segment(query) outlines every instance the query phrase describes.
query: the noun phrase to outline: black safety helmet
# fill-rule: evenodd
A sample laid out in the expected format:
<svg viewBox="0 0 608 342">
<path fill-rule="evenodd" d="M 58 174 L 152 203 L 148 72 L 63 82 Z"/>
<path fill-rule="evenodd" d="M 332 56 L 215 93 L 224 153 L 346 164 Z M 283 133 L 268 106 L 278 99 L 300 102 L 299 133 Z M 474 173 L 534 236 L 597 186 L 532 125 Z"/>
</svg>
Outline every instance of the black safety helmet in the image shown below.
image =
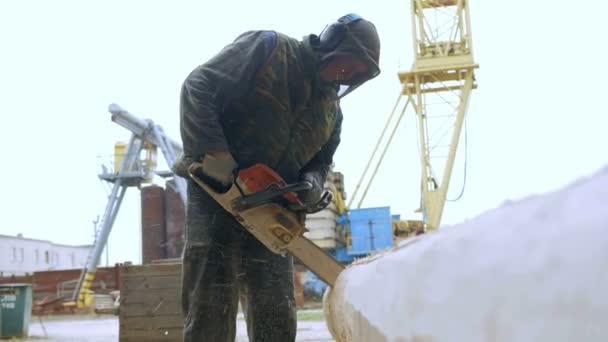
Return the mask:
<svg viewBox="0 0 608 342">
<path fill-rule="evenodd" d="M 358 58 L 364 62 L 367 66 L 368 71 L 363 74 L 358 74 L 352 79 L 341 84 L 340 97 L 342 97 L 349 93 L 367 81 L 372 79 L 380 74 L 379 62 L 380 48 L 380 41 L 375 25 L 356 14 L 352 13 L 340 18 L 335 22 L 327 26 L 321 33 L 318 38 L 318 48 L 321 53 L 321 67 L 331 62 L 334 57 L 342 55 L 346 55 Z"/>
</svg>

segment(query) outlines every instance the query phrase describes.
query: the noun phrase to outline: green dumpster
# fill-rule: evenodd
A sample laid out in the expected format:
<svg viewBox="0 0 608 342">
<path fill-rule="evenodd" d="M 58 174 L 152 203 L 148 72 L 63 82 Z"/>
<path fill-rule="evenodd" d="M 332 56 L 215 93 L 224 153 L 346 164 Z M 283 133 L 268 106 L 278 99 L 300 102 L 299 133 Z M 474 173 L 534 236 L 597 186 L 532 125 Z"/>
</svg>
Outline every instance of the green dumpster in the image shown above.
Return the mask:
<svg viewBox="0 0 608 342">
<path fill-rule="evenodd" d="M 27 337 L 32 308 L 32 284 L 2 284 L 0 287 L 0 338 L 7 338 L 16 337 L 18 338 Z"/>
</svg>

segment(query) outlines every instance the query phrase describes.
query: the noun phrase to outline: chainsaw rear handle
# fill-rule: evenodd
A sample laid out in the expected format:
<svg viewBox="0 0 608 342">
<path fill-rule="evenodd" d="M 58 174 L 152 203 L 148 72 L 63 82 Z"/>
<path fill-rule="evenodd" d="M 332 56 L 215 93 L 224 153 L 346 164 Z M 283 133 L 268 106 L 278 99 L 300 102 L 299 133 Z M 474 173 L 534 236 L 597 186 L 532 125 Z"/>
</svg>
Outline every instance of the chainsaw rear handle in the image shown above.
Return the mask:
<svg viewBox="0 0 608 342">
<path fill-rule="evenodd" d="M 241 196 L 233 200 L 232 204 L 233 210 L 241 211 L 269 203 L 278 198 L 288 193 L 294 192 L 295 193 L 312 189 L 313 185 L 310 181 L 301 181 L 296 183 L 288 184 L 284 186 L 271 185 L 265 190 L 251 194 L 244 194 L 241 190 Z M 311 206 L 298 203 L 290 203 L 286 206 L 291 210 L 298 212 L 304 212 L 310 214 L 323 210 L 330 204 L 333 199 L 333 194 L 329 191 L 325 190 L 318 202 Z M 199 181 L 203 181 L 207 191 L 212 190 L 218 191 L 209 183 L 216 183 L 213 179 L 205 175 L 202 171 L 202 163 L 192 163 L 188 169 L 191 176 L 196 176 Z M 239 172 L 235 170 L 233 183 L 240 189 L 236 181 Z"/>
<path fill-rule="evenodd" d="M 311 206 L 303 205 L 305 204 L 291 204 L 287 207 L 292 210 L 298 212 L 304 212 L 308 214 L 312 214 L 320 211 L 324 209 L 331 203 L 333 199 L 333 195 L 331 191 L 325 190 L 322 195 L 318 202 Z"/>
<path fill-rule="evenodd" d="M 267 190 L 248 195 L 244 195 L 233 204 L 240 210 L 257 206 L 268 203 L 279 197 L 291 192 L 295 192 L 304 191 L 312 189 L 312 183 L 307 181 L 303 181 L 297 183 L 289 184 L 283 187 L 279 187 L 275 185 L 271 185 Z"/>
<path fill-rule="evenodd" d="M 233 204 L 236 210 L 243 210 L 269 203 L 289 192 L 296 192 L 310 190 L 313 186 L 311 182 L 307 181 L 303 181 L 287 185 L 282 187 L 272 186 L 267 190 L 249 195 L 245 195 L 235 200 Z M 324 209 L 330 204 L 333 199 L 333 194 L 329 191 L 325 190 L 322 194 L 318 202 L 311 206 L 299 203 L 290 203 L 286 206 L 291 210 L 298 212 L 304 212 L 310 214 L 315 213 Z"/>
</svg>

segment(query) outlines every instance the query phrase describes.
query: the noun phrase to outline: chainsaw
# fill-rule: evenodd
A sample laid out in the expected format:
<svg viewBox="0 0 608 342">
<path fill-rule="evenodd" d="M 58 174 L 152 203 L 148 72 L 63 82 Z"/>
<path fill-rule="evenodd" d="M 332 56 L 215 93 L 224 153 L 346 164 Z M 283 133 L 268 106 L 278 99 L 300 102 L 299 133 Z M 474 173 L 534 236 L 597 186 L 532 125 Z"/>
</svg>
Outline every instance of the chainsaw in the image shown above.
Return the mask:
<svg viewBox="0 0 608 342">
<path fill-rule="evenodd" d="M 235 172 L 233 183 L 227 191 L 217 191 L 209 184 L 213 183 L 202 173 L 202 163 L 194 163 L 187 169 L 190 177 L 227 211 L 235 217 L 237 221 L 272 252 L 282 255 L 289 253 L 297 258 L 323 281 L 333 287 L 339 274 L 345 267 L 310 240 L 302 235 L 306 230 L 303 222 L 300 218 L 300 213 L 313 213 L 324 209 L 332 200 L 331 192 L 325 191 L 318 202 L 313 207 L 305 206 L 298 198 L 295 192 L 312 189 L 312 184 L 307 181 L 288 184 L 273 170 L 264 164 L 256 164 L 250 167 Z"/>
</svg>

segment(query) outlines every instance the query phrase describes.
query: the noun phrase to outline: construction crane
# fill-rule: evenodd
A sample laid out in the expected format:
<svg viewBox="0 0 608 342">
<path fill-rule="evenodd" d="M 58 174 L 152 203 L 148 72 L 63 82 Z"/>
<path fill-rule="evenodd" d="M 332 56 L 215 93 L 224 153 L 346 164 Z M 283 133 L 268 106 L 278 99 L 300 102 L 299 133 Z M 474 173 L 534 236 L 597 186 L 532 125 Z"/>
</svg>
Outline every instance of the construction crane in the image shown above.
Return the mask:
<svg viewBox="0 0 608 342">
<path fill-rule="evenodd" d="M 168 167 L 171 168 L 174 164 L 178 155 L 183 151 L 180 144 L 166 136 L 162 128 L 149 119 L 142 120 L 115 104 L 111 104 L 108 109 L 111 114 L 112 121 L 131 131 L 131 137 L 127 145 L 117 145 L 114 170 L 110 170 L 104 166 L 99 178 L 104 181 L 111 183 L 112 187 L 94 244 L 71 298 L 63 305 L 80 308 L 87 306 L 87 299 L 96 270 L 121 204 L 126 192 L 129 187 L 139 187 L 143 184 L 151 182 L 155 174 L 165 177 L 169 177 L 173 175 L 171 171 L 157 172 L 156 152 L 158 147 L 162 152 Z M 186 181 L 179 177 L 174 177 L 176 189 L 182 200 L 186 203 Z"/>
<path fill-rule="evenodd" d="M 347 207 L 351 206 L 383 142 L 389 127 L 393 126 L 356 207 L 360 208 L 377 173 L 399 125 L 409 105 L 414 109 L 418 124 L 419 146 L 421 169 L 421 204 L 418 211 L 422 213 L 422 220 L 403 221 L 402 234 L 404 235 L 437 229 L 440 224 L 467 109 L 471 91 L 477 87 L 473 71 L 479 67 L 474 61 L 473 55 L 469 5 L 467 0 L 411 0 L 412 39 L 415 59 L 411 70 L 397 73 L 402 87 L 394 108 L 390 114 L 349 202 Z"/>
</svg>

